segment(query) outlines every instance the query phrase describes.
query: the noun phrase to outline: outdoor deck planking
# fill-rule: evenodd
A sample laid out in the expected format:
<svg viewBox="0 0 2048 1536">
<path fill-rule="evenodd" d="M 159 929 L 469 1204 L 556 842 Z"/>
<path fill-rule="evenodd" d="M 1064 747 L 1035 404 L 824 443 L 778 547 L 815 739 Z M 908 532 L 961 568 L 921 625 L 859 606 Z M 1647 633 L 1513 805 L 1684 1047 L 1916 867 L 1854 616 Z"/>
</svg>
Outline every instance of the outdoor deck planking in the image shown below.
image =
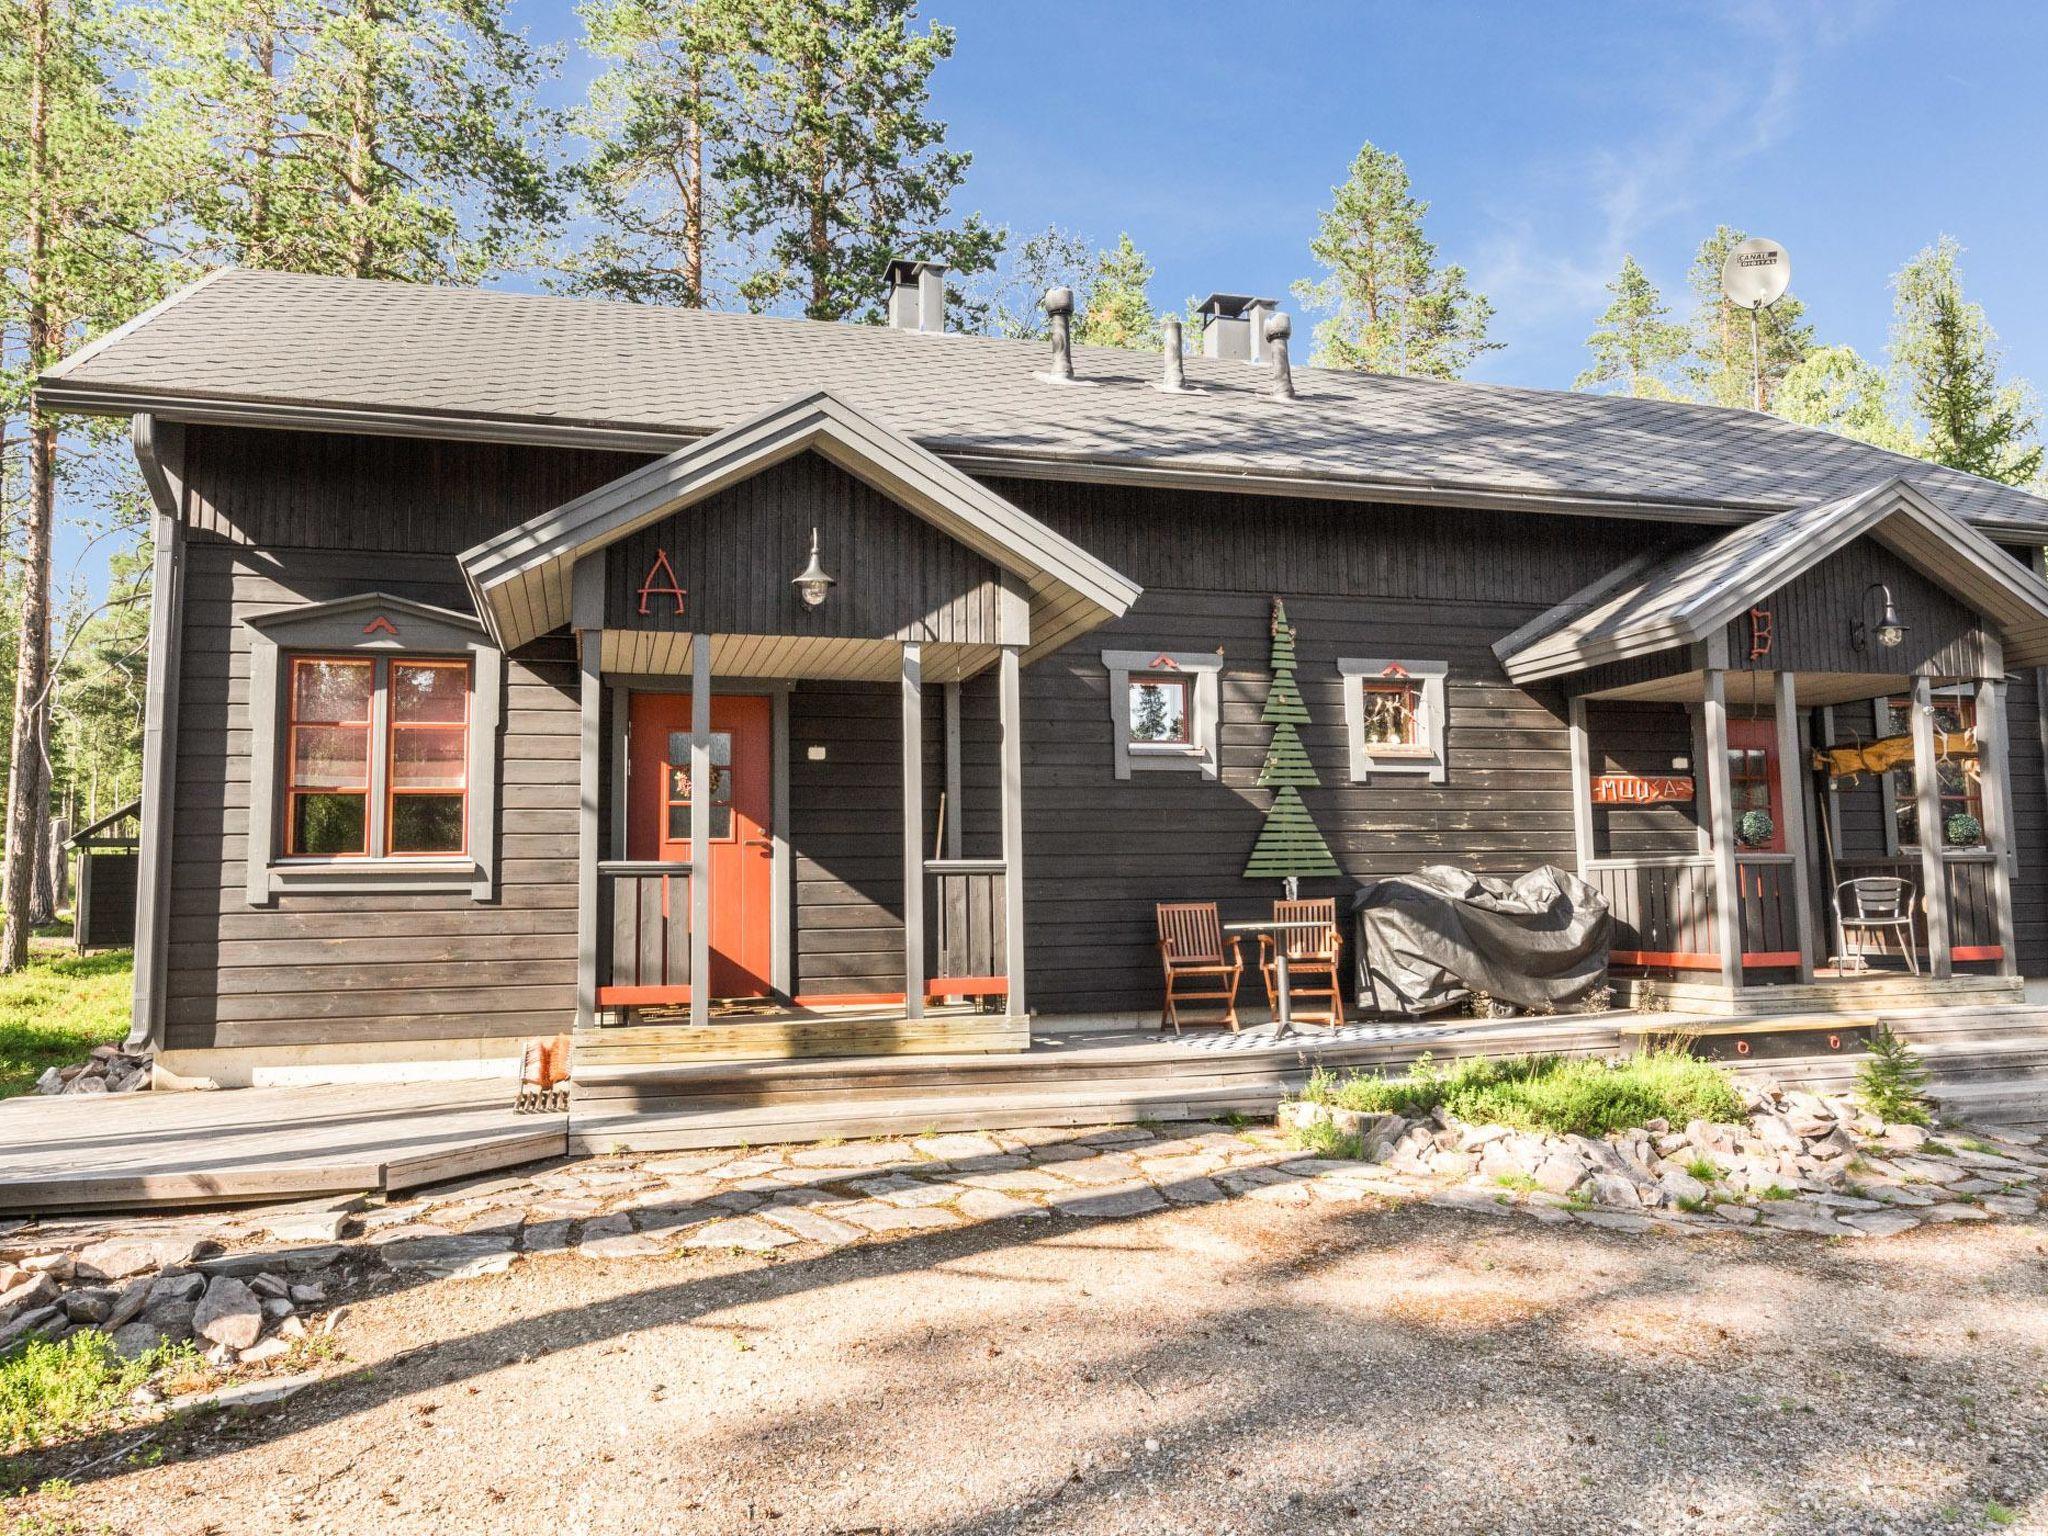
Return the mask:
<svg viewBox="0 0 2048 1536">
<path fill-rule="evenodd" d="M 91 1207 L 151 1206 L 246 1201 L 341 1192 L 394 1191 L 561 1154 L 566 1146 L 566 1115 L 515 1114 L 510 1079 L 459 1081 L 18 1098 L 0 1103 L 0 1213 L 46 1212 Z"/>
</svg>

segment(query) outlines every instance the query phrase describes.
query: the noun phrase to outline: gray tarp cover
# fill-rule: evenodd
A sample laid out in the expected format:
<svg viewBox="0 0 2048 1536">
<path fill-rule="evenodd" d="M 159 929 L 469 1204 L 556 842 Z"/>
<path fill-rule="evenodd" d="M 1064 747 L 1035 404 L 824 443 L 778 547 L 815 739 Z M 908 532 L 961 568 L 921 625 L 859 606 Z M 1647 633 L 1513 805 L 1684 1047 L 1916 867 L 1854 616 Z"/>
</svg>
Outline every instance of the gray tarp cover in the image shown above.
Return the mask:
<svg viewBox="0 0 2048 1536">
<path fill-rule="evenodd" d="M 1459 1003 L 1476 990 L 1521 1008 L 1577 1003 L 1606 981 L 1611 937 L 1611 917 L 1604 896 L 1575 876 L 1551 865 L 1537 868 L 1510 882 L 1448 866 L 1430 866 L 1410 875 L 1379 881 L 1356 895 L 1358 994 L 1383 1012 L 1420 1016 Z"/>
</svg>

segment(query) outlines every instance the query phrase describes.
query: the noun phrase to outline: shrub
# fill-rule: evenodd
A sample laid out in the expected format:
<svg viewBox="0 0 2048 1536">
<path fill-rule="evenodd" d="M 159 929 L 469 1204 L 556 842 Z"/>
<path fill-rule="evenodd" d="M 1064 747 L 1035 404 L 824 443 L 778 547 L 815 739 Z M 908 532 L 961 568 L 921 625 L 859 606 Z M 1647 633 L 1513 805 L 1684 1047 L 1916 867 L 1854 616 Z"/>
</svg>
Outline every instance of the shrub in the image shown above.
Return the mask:
<svg viewBox="0 0 2048 1536">
<path fill-rule="evenodd" d="M 158 1349 L 131 1361 L 116 1354 L 107 1335 L 86 1329 L 57 1342 L 33 1340 L 0 1361 L 0 1443 L 10 1448 L 42 1445 L 124 1402 L 129 1394 L 158 1371 L 178 1363 L 191 1347 Z"/>
<path fill-rule="evenodd" d="M 1870 1036 L 1867 1056 L 1858 1072 L 1858 1096 L 1871 1112 L 1887 1122 L 1927 1125 L 1932 1121 L 1931 1110 L 1923 1091 L 1928 1078 L 1928 1071 L 1913 1048 L 1881 1023 Z"/>
<path fill-rule="evenodd" d="M 1742 1118 L 1742 1100 L 1727 1075 L 1719 1068 L 1669 1048 L 1642 1052 L 1616 1064 L 1553 1055 L 1470 1059 L 1439 1067 L 1425 1055 L 1401 1078 L 1369 1073 L 1325 1080 L 1320 1101 L 1369 1113 L 1395 1113 L 1416 1119 L 1439 1108 L 1467 1122 L 1504 1124 L 1517 1129 L 1597 1137 L 1659 1117 L 1678 1124 L 1694 1118 L 1725 1122 Z"/>
</svg>

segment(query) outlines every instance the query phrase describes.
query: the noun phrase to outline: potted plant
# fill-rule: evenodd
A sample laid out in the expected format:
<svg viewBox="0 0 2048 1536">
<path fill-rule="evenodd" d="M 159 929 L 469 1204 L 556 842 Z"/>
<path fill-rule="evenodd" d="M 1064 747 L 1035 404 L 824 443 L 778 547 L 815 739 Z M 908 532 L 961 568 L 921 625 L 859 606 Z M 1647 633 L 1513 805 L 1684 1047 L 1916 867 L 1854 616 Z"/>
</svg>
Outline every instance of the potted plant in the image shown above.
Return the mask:
<svg viewBox="0 0 2048 1536">
<path fill-rule="evenodd" d="M 1947 843 L 1953 847 L 1963 848 L 1979 846 L 1983 840 L 1983 828 L 1979 818 L 1965 810 L 1950 815 L 1943 826 Z"/>
<path fill-rule="evenodd" d="M 1769 812 L 1762 809 L 1750 809 L 1743 812 L 1737 820 L 1736 833 L 1738 841 L 1745 847 L 1755 848 L 1769 845 L 1775 834 L 1775 824 Z"/>
</svg>

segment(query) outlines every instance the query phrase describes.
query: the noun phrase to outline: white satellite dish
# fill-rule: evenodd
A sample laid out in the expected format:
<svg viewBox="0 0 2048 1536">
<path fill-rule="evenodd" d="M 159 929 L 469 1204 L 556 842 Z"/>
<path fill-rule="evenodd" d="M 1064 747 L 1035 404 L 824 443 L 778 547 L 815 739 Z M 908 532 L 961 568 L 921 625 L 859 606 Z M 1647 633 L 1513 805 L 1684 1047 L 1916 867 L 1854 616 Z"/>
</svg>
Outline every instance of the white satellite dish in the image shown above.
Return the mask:
<svg viewBox="0 0 2048 1536">
<path fill-rule="evenodd" d="M 1730 250 L 1724 262 L 1721 277 L 1723 294 L 1732 305 L 1752 312 L 1774 305 L 1787 291 L 1790 278 L 1789 256 L 1778 242 L 1759 237 L 1744 240 Z"/>
</svg>

